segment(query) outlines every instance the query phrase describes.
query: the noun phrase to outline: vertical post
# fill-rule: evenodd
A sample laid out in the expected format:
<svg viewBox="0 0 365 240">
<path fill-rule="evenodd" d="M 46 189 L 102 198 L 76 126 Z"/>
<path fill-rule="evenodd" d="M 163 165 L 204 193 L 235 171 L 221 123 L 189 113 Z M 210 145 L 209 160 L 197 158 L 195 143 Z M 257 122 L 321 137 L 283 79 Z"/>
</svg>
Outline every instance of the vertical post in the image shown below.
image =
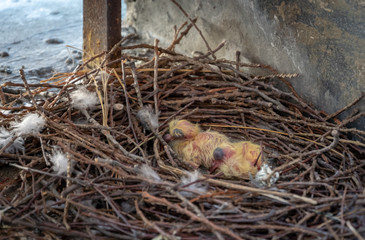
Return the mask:
<svg viewBox="0 0 365 240">
<path fill-rule="evenodd" d="M 91 57 L 101 53 L 110 51 L 113 46 L 121 40 L 121 0 L 83 0 L 83 60 L 89 59 Z M 121 56 L 121 51 L 117 51 L 106 60 L 109 62 L 118 58 Z M 98 59 L 88 65 L 94 67 L 101 63 L 101 59 Z"/>
</svg>

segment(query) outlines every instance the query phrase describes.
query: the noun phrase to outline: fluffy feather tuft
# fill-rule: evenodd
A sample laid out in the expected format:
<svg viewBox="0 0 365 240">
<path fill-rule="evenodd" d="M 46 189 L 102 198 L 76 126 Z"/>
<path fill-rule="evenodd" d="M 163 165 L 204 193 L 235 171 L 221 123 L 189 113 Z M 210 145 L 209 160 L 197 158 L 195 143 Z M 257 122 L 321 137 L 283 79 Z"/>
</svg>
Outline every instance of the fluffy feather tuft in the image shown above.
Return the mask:
<svg viewBox="0 0 365 240">
<path fill-rule="evenodd" d="M 24 143 L 24 141 L 22 137 L 17 137 L 10 146 L 8 146 L 5 150 L 6 153 L 15 153 L 19 150 L 24 151 L 25 150 L 23 145 Z M 9 143 L 13 137 L 13 134 L 3 127 L 1 127 L 0 130 L 0 149 L 1 149 Z"/>
<path fill-rule="evenodd" d="M 137 118 L 143 126 L 146 129 L 150 131 L 151 131 L 151 126 L 153 129 L 157 129 L 159 126 L 159 120 L 158 122 L 159 117 L 159 113 L 156 113 L 156 115 L 150 106 L 144 106 L 138 111 L 136 116 Z"/>
<path fill-rule="evenodd" d="M 206 185 L 201 182 L 197 182 L 201 177 L 200 171 L 196 170 L 192 172 L 186 172 L 187 174 L 187 176 L 181 178 L 181 182 L 182 186 L 184 186 L 188 185 L 188 186 L 184 188 L 190 190 L 189 192 L 185 191 L 182 191 L 180 192 L 183 196 L 188 197 L 193 197 L 194 195 L 191 191 L 198 193 L 200 195 L 202 195 L 206 193 L 207 191 L 207 185 Z"/>
<path fill-rule="evenodd" d="M 45 119 L 36 113 L 28 113 L 23 119 L 21 122 L 12 122 L 11 124 L 13 129 L 12 130 L 16 135 L 37 134 L 39 134 L 41 130 L 42 131 L 45 126 Z"/>
<path fill-rule="evenodd" d="M 95 105 L 99 103 L 99 101 L 96 93 L 95 92 L 91 92 L 84 87 L 80 87 L 79 89 L 71 93 L 70 95 L 72 102 L 72 106 L 77 109 L 82 110 L 91 109 L 95 107 Z"/>
<path fill-rule="evenodd" d="M 280 176 L 279 172 L 275 172 L 271 177 L 269 181 L 268 180 L 269 175 L 273 172 L 269 165 L 265 164 L 263 166 L 262 164 L 260 171 L 257 172 L 255 178 L 255 182 L 261 186 L 265 186 L 267 185 L 271 186 L 272 185 L 278 180 Z"/>
<path fill-rule="evenodd" d="M 69 160 L 65 154 L 59 150 L 53 150 L 53 153 L 51 157 L 50 156 L 50 161 L 51 161 L 53 165 L 52 168 L 57 174 L 62 175 L 60 174 L 64 174 L 67 172 L 68 162 Z"/>
<path fill-rule="evenodd" d="M 148 164 L 144 164 L 137 168 L 137 171 L 139 175 L 147 178 L 152 180 L 160 182 L 161 180 L 160 176 L 158 175 L 156 171 L 152 169 L 153 168 L 147 165 Z"/>
</svg>

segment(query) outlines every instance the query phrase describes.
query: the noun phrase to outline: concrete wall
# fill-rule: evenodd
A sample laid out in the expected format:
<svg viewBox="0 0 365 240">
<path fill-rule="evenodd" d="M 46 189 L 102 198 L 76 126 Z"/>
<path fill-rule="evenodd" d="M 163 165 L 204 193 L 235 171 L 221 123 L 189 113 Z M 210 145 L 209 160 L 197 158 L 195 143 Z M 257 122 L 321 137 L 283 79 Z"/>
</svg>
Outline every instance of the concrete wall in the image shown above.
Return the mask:
<svg viewBox="0 0 365 240">
<path fill-rule="evenodd" d="M 243 61 L 266 64 L 270 65 L 282 72 L 293 73 L 299 73 L 301 77 L 290 80 L 300 95 L 320 109 L 332 113 L 345 106 L 365 91 L 365 0 L 260 0 L 256 1 L 248 0 L 177 0 L 191 17 L 199 17 L 197 24 L 207 39 L 211 47 L 215 48 L 223 39 L 227 40 L 227 44 L 216 56 L 234 60 L 236 50 L 241 51 L 241 56 L 246 57 Z M 127 15 L 123 26 L 132 25 L 143 38 L 152 42 L 156 37 L 161 41 L 161 46 L 168 46 L 173 35 L 173 25 L 179 26 L 187 19 L 183 14 L 171 1 L 163 0 L 125 0 L 127 4 Z M 188 36 L 176 50 L 190 56 L 192 51 L 197 50 L 206 52 L 207 48 L 196 30 L 192 29 Z M 355 126 L 365 129 L 365 119 L 360 119 Z M 355 106 L 365 111 L 365 99 Z"/>
</svg>

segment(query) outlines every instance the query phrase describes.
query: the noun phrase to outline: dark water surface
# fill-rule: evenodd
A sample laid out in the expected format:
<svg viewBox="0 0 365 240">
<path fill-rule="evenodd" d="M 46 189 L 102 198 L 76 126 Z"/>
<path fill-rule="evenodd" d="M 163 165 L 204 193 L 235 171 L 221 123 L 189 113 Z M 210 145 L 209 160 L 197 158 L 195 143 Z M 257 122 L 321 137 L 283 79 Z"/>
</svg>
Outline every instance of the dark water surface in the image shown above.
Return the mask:
<svg viewBox="0 0 365 240">
<path fill-rule="evenodd" d="M 0 84 L 6 81 L 21 82 L 17 72 L 23 65 L 25 70 L 27 79 L 31 82 L 35 82 L 50 77 L 56 72 L 67 72 L 72 71 L 81 60 L 82 38 L 82 0 L 0 0 Z M 125 6 L 123 1 L 123 16 L 125 13 Z"/>
</svg>

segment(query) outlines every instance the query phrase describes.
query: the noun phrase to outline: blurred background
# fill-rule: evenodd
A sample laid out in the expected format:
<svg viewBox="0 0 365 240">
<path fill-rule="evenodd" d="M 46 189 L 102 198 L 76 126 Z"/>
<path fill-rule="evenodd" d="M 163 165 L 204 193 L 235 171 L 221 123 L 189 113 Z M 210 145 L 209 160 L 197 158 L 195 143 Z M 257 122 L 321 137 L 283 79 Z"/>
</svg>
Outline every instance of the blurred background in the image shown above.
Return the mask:
<svg viewBox="0 0 365 240">
<path fill-rule="evenodd" d="M 18 71 L 23 65 L 29 82 L 35 82 L 50 77 L 57 72 L 65 72 L 72 71 L 82 59 L 82 10 L 83 0 L 0 0 L 0 83 L 7 81 L 21 82 Z M 126 6 L 122 0 L 122 17 L 124 17 L 126 10 Z"/>
</svg>

